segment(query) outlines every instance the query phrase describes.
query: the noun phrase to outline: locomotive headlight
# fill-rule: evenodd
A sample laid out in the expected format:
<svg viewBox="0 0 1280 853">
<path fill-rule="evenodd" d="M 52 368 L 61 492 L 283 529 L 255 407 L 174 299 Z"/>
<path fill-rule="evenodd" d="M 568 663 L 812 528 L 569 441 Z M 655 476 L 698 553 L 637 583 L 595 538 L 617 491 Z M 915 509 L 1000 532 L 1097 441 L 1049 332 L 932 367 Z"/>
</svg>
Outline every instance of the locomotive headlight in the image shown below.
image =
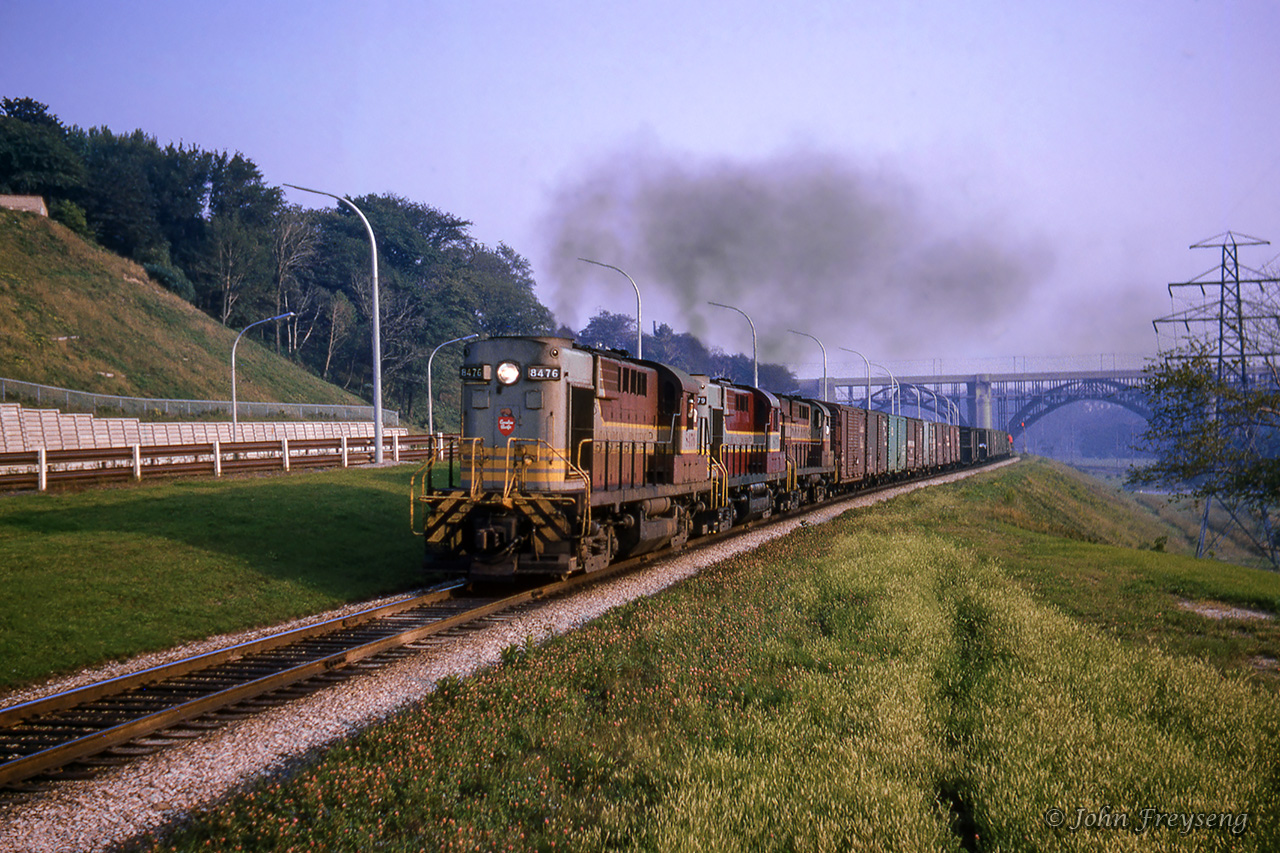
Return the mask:
<svg viewBox="0 0 1280 853">
<path fill-rule="evenodd" d="M 508 361 L 504 361 L 497 366 L 495 373 L 497 380 L 504 385 L 510 385 L 516 382 L 520 377 L 520 369 L 516 363 Z"/>
</svg>

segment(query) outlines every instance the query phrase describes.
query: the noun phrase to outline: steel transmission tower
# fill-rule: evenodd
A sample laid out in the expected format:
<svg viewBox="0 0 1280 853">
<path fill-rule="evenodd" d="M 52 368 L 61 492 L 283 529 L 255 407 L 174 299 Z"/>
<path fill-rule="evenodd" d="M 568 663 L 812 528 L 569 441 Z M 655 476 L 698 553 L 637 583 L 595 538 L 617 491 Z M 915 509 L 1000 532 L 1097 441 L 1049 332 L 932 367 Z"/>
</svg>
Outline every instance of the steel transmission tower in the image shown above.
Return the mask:
<svg viewBox="0 0 1280 853">
<path fill-rule="evenodd" d="M 1191 336 L 1193 323 L 1198 329 L 1198 339 L 1211 354 L 1216 350 L 1215 371 L 1218 383 L 1235 385 L 1244 391 L 1276 375 L 1273 362 L 1280 337 L 1267 326 L 1280 327 L 1280 305 L 1276 287 L 1280 279 L 1245 266 L 1246 277 L 1242 278 L 1239 251 L 1241 247 L 1270 245 L 1269 241 L 1229 231 L 1195 244 L 1189 248 L 1218 248 L 1222 254 L 1220 264 L 1192 280 L 1168 285 L 1171 299 L 1176 288 L 1199 288 L 1204 301 L 1187 309 L 1153 321 L 1158 336 L 1162 326 L 1183 327 Z M 1198 558 L 1204 554 L 1212 498 L 1206 498 L 1197 551 Z M 1274 564 L 1275 544 L 1267 509 L 1263 507 L 1262 520 L 1267 549 Z M 1235 522 L 1243 527 L 1235 505 L 1223 504 Z M 1190 358 L 1189 354 L 1175 352 L 1165 355 L 1166 360 Z M 1216 422 L 1219 416 L 1216 409 L 1210 413 L 1211 421 Z"/>
</svg>

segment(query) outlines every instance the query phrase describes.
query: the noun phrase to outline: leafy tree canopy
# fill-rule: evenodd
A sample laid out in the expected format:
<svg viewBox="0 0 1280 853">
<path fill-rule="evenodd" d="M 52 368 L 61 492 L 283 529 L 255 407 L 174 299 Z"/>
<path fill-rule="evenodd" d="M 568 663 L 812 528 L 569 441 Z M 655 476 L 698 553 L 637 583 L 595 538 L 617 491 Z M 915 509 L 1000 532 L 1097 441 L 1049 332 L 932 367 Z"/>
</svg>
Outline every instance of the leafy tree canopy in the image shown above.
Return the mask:
<svg viewBox="0 0 1280 853">
<path fill-rule="evenodd" d="M 67 198 L 81 188 L 85 179 L 83 163 L 67 143 L 60 128 L 43 123 L 33 123 L 7 114 L 0 117 L 0 192 L 12 194 L 30 194 L 43 196 L 47 199 Z"/>
<path fill-rule="evenodd" d="M 1274 370 L 1252 373 L 1253 381 L 1246 387 L 1229 375 L 1219 377 L 1216 357 L 1202 347 L 1185 354 L 1155 363 L 1147 369 L 1146 384 L 1152 415 L 1141 441 L 1156 457 L 1154 464 L 1131 472 L 1130 482 L 1139 485 L 1157 485 L 1175 492 L 1189 490 L 1200 499 L 1217 499 L 1230 509 L 1237 508 L 1252 515 L 1265 533 L 1254 541 L 1272 562 L 1276 561 L 1275 509 L 1280 497 L 1280 385 Z"/>
<path fill-rule="evenodd" d="M 64 134 L 65 130 L 60 120 L 54 115 L 48 112 L 49 106 L 29 97 L 19 98 L 5 98 L 0 99 L 0 114 L 32 126 L 41 127 L 55 132 L 59 134 Z"/>
</svg>

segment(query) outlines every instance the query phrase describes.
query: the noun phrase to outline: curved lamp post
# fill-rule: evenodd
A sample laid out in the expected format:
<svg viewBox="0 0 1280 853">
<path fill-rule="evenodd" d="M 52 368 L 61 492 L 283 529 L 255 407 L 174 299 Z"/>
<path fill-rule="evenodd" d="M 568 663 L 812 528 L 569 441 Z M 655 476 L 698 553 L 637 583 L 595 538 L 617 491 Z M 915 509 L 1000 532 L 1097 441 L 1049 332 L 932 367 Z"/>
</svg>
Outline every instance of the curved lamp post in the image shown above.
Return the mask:
<svg viewBox="0 0 1280 853">
<path fill-rule="evenodd" d="M 606 266 L 614 272 L 627 275 L 627 279 L 635 289 L 636 293 L 636 359 L 644 359 L 644 322 L 640 317 L 640 287 L 635 280 L 612 264 L 603 264 L 598 261 L 591 260 L 590 257 L 579 257 L 580 261 L 598 266 Z"/>
<path fill-rule="evenodd" d="M 870 387 L 871 387 L 870 374 L 871 365 L 865 355 L 855 350 L 843 347 L 839 347 L 840 350 L 857 355 L 862 358 L 866 367 L 866 392 L 865 409 L 870 410 L 870 405 L 871 394 Z"/>
<path fill-rule="evenodd" d="M 867 413 L 864 417 L 866 422 L 866 429 L 870 429 L 871 377 L 871 365 L 866 356 L 856 350 L 840 347 L 841 350 L 857 355 L 863 359 L 866 369 L 866 386 L 865 409 Z M 864 440 L 866 457 L 865 462 L 867 471 L 870 471 L 872 463 L 872 448 L 869 440 Z M 852 391 L 849 396 L 852 397 Z"/>
<path fill-rule="evenodd" d="M 925 387 L 925 390 L 932 395 L 935 400 L 935 415 L 949 425 L 952 423 L 951 416 L 951 411 L 954 406 L 950 399 L 931 388 Z M 943 404 L 947 407 L 943 409 L 938 408 Z"/>
<path fill-rule="evenodd" d="M 383 463 L 383 433 L 379 295 L 377 252 L 376 240 L 371 225 L 361 210 L 348 198 L 327 192 L 285 183 L 284 185 L 299 190 L 331 197 L 348 206 L 357 214 L 365 226 L 371 247 L 372 291 L 372 328 L 374 435 L 375 449 L 374 462 L 378 464 Z"/>
<path fill-rule="evenodd" d="M 823 360 L 823 377 L 822 394 L 821 398 L 823 402 L 827 402 L 827 387 L 828 383 L 827 376 L 827 356 L 825 347 L 819 339 L 811 334 L 794 330 L 789 330 L 791 333 L 810 338 L 817 342 L 822 350 Z"/>
<path fill-rule="evenodd" d="M 900 414 L 900 408 L 901 402 L 900 397 L 901 393 L 899 384 L 891 371 L 886 367 L 878 363 L 870 363 L 871 365 L 884 371 L 890 378 L 893 389 L 893 396 L 891 399 L 891 414 Z"/>
<path fill-rule="evenodd" d="M 239 342 L 245 333 L 253 327 L 270 322 L 297 316 L 295 312 L 290 311 L 279 315 L 254 322 L 245 327 L 236 337 L 231 353 L 231 375 L 233 422 L 233 441 L 238 441 L 238 410 L 236 364 L 236 354 Z"/>
<path fill-rule="evenodd" d="M 615 270 L 625 276 L 632 285 L 636 293 L 637 305 L 637 340 L 636 359 L 642 358 L 642 345 L 643 335 L 641 298 L 639 289 L 635 282 L 626 272 L 615 266 L 589 259 L 580 257 L 578 260 L 588 263 Z"/>
<path fill-rule="evenodd" d="M 949 425 L 949 411 L 945 410 L 939 411 L 943 398 L 933 389 L 926 386 L 919 386 L 932 396 L 935 402 L 934 407 L 935 417 L 935 421 L 944 419 Z"/>
<path fill-rule="evenodd" d="M 936 399 L 946 404 L 945 416 L 945 420 L 948 425 L 952 425 L 952 410 L 958 410 L 954 403 L 946 396 L 940 394 L 932 389 L 929 389 Z"/>
<path fill-rule="evenodd" d="M 750 316 L 744 311 L 734 306 L 711 301 L 707 304 L 736 311 L 747 319 L 751 329 L 753 345 L 753 386 L 759 388 L 757 348 L 757 338 L 755 326 Z"/>
<path fill-rule="evenodd" d="M 479 333 L 474 333 L 469 335 L 446 341 L 434 348 L 428 360 L 428 386 L 429 408 L 429 432 L 434 438 L 435 434 L 434 426 L 433 403 L 434 401 L 432 387 L 432 363 L 437 352 L 443 347 L 451 344 L 473 340 L 479 337 Z"/>
</svg>

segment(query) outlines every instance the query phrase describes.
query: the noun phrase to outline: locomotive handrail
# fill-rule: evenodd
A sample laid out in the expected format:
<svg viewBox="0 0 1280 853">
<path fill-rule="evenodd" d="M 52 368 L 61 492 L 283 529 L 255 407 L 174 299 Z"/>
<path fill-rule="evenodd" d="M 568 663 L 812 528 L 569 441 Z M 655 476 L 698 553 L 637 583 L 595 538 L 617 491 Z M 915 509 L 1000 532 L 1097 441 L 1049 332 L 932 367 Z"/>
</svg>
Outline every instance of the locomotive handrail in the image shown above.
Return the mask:
<svg viewBox="0 0 1280 853">
<path fill-rule="evenodd" d="M 507 457 L 507 474 L 504 478 L 503 501 L 510 500 L 511 492 L 515 485 L 516 475 L 513 450 L 516 444 L 532 444 L 538 447 L 545 446 L 552 456 L 563 462 L 567 472 L 583 481 L 585 493 L 585 509 L 582 515 L 582 535 L 586 536 L 591 524 L 591 481 L 580 465 L 576 465 L 556 448 L 544 439 L 512 437 L 508 440 Z"/>
<path fill-rule="evenodd" d="M 729 475 L 726 467 L 720 459 L 709 454 L 712 503 L 711 509 L 718 509 L 728 505 Z"/>
<path fill-rule="evenodd" d="M 483 469 L 477 473 L 477 466 L 483 466 L 484 459 L 483 454 L 484 441 L 482 437 L 461 440 L 474 444 L 469 457 L 470 467 L 468 473 L 470 484 L 470 496 L 471 500 L 477 500 L 482 492 Z"/>
<path fill-rule="evenodd" d="M 410 490 L 411 502 L 411 528 L 414 521 L 414 505 L 420 492 L 424 494 L 429 485 L 431 469 L 434 465 L 436 454 L 433 449 L 432 455 L 416 469 L 411 477 L 411 486 Z M 421 474 L 421 488 L 419 479 Z"/>
<path fill-rule="evenodd" d="M 551 455 L 564 463 L 566 470 L 569 474 L 583 480 L 589 495 L 591 483 L 585 472 L 544 439 L 536 438 L 513 437 L 508 440 L 506 470 L 504 478 L 503 500 L 509 499 L 519 476 L 515 462 L 515 456 L 514 451 L 519 444 L 533 445 L 537 447 L 545 447 Z"/>
<path fill-rule="evenodd" d="M 420 535 L 416 520 L 416 508 L 419 502 L 435 490 L 432 484 L 432 473 L 436 462 L 441 456 L 434 447 L 431 456 L 425 463 L 417 468 L 411 477 L 410 496 L 410 517 L 411 529 L 415 535 Z M 452 465 L 461 453 L 463 443 L 469 443 L 475 446 L 471 450 L 471 469 L 469 473 L 471 482 L 471 491 L 470 496 L 473 500 L 477 497 L 479 482 L 475 474 L 475 462 L 483 446 L 483 437 L 465 438 L 461 436 L 451 436 L 446 440 L 457 448 L 457 453 L 444 454 L 450 465 L 450 488 L 453 484 L 453 476 Z"/>
<path fill-rule="evenodd" d="M 582 460 L 584 445 L 594 444 L 594 438 L 585 438 L 579 442 L 577 450 L 577 464 L 573 467 L 583 479 L 586 487 L 585 502 L 585 511 L 583 515 L 583 536 L 589 532 L 591 523 L 592 505 L 591 497 L 592 483 L 591 478 L 586 474 L 586 470 L 582 466 Z"/>
</svg>

